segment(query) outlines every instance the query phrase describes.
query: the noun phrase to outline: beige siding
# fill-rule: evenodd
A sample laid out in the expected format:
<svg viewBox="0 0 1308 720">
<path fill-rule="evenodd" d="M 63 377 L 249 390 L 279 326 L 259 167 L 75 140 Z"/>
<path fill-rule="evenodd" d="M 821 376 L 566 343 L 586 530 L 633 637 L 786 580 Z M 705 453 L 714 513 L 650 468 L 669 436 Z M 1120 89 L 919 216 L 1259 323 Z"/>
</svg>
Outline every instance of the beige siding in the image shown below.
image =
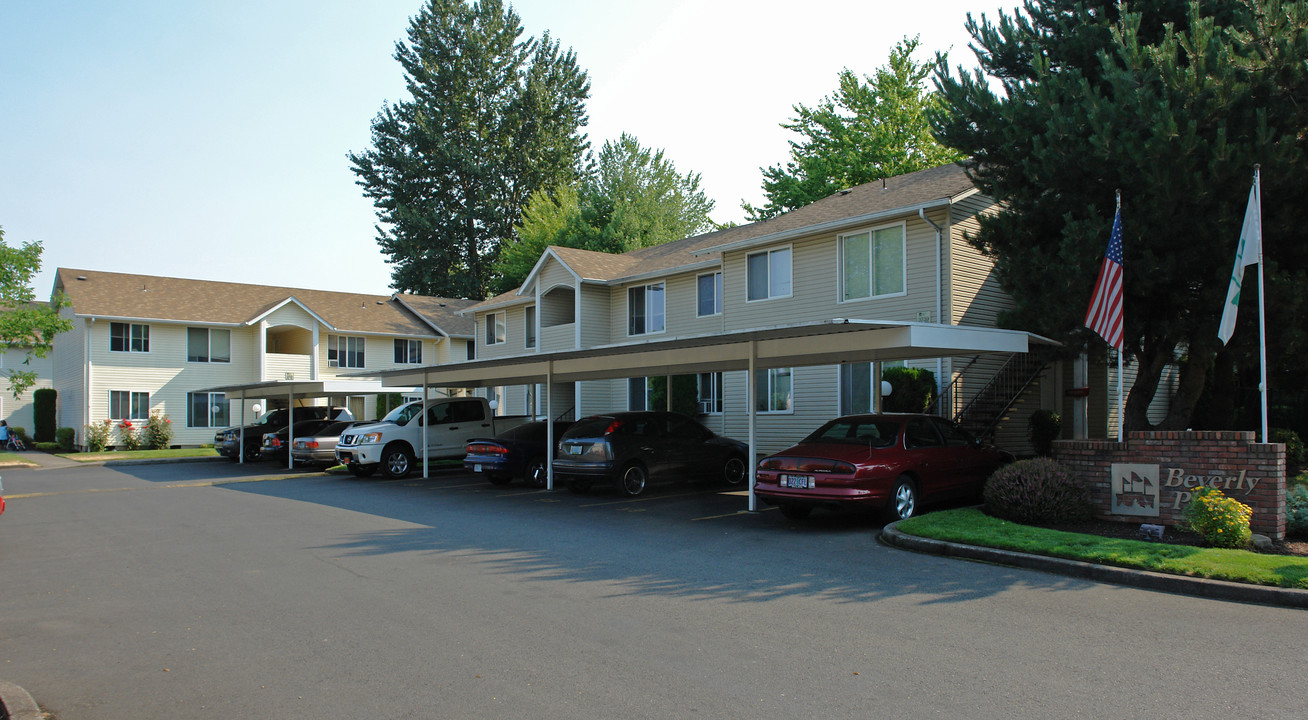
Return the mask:
<svg viewBox="0 0 1308 720">
<path fill-rule="evenodd" d="M 995 327 L 999 313 L 1014 307 L 1011 298 L 1001 289 L 993 268 L 993 262 L 966 241 L 966 236 L 975 233 L 979 227 L 976 218 L 972 216 L 958 221 L 953 227 L 949 251 L 951 279 L 949 297 L 950 323 L 958 325 Z"/>
<path fill-rule="evenodd" d="M 300 306 L 294 303 L 288 303 L 269 314 L 264 320 L 269 327 L 286 326 L 294 326 L 311 330 L 318 322 Z"/>
<path fill-rule="evenodd" d="M 0 392 L 0 418 L 6 421 L 10 427 L 23 427 L 30 438 L 34 433 L 33 396 L 38 389 L 50 389 L 54 387 L 54 370 L 53 359 L 50 354 L 43 358 L 32 356 L 28 358 L 28 350 L 19 346 L 0 352 L 0 374 L 4 379 Z M 8 381 L 11 371 L 28 371 L 36 373 L 36 383 L 15 398 L 9 388 Z M 56 423 L 58 427 L 58 414 L 59 400 L 56 396 Z"/>
<path fill-rule="evenodd" d="M 611 304 L 611 293 L 609 288 L 584 283 L 581 287 L 581 347 L 589 347 L 608 344 L 615 341 L 615 338 L 625 337 L 625 325 L 621 335 L 614 335 L 611 328 L 612 316 L 618 314 L 618 308 Z"/>
<path fill-rule="evenodd" d="M 72 329 L 55 337 L 51 358 L 52 363 L 53 385 L 57 392 L 57 426 L 72 427 L 76 430 L 77 443 L 82 443 L 84 426 L 87 422 L 85 410 L 86 396 L 83 388 L 86 370 L 86 343 L 88 320 L 73 317 L 71 309 L 65 308 L 60 311 L 61 316 L 73 321 Z"/>
</svg>

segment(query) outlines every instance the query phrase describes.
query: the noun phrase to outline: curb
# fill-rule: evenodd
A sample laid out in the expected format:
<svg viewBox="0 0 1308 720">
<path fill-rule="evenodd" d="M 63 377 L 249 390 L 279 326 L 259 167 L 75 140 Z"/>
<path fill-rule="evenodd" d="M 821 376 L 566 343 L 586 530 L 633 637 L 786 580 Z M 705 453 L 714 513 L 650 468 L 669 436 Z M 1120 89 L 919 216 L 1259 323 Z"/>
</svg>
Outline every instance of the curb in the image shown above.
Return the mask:
<svg viewBox="0 0 1308 720">
<path fill-rule="evenodd" d="M 30 694 L 20 687 L 11 683 L 0 681 L 0 709 L 4 711 L 4 716 L 10 720 L 42 720 L 43 715 L 39 707 Z"/>
<path fill-rule="evenodd" d="M 896 522 L 882 528 L 880 536 L 887 544 L 906 550 L 941 556 L 975 560 L 1145 589 L 1221 600 L 1256 603 L 1302 609 L 1308 609 L 1308 590 L 1281 588 L 1153 572 L 1118 567 L 937 540 L 908 535 L 898 530 Z"/>
</svg>

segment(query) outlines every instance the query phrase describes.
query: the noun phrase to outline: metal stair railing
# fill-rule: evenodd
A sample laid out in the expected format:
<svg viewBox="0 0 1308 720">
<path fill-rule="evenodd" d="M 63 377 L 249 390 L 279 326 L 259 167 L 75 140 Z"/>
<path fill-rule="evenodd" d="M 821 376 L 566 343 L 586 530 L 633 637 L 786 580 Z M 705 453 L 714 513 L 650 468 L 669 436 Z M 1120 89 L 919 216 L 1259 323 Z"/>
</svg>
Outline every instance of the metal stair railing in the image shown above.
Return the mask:
<svg viewBox="0 0 1308 720">
<path fill-rule="evenodd" d="M 1001 419 L 1016 403 L 1018 399 L 1047 366 L 1047 361 L 1032 353 L 1013 354 L 1005 364 L 953 419 L 977 437 L 989 440 Z"/>
</svg>

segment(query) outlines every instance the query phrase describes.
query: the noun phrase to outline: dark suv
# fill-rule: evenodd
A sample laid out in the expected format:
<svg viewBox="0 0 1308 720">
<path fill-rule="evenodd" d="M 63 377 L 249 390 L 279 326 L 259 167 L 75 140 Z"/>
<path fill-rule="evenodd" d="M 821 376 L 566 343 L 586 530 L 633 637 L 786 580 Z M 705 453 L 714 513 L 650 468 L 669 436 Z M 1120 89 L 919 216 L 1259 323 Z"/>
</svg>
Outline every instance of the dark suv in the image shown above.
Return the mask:
<svg viewBox="0 0 1308 720">
<path fill-rule="evenodd" d="M 274 433 L 287 428 L 291 416 L 287 409 L 277 409 L 269 412 L 258 421 L 243 428 L 232 427 L 216 432 L 214 444 L 219 453 L 234 460 L 239 460 L 241 443 L 240 439 L 243 431 L 245 459 L 250 462 L 260 459 L 262 446 L 265 434 Z M 311 406 L 294 408 L 294 418 L 297 423 L 302 420 L 318 419 L 349 420 L 354 418 L 347 409 L 341 407 Z"/>
<path fill-rule="evenodd" d="M 747 445 L 733 439 L 718 436 L 691 418 L 677 413 L 632 411 L 583 418 L 570 428 L 560 441 L 553 465 L 556 475 L 566 480 L 570 490 L 584 493 L 597 481 L 614 482 L 620 491 L 629 496 L 641 495 L 650 481 L 702 477 L 716 477 L 731 485 L 743 484 L 747 476 Z"/>
</svg>

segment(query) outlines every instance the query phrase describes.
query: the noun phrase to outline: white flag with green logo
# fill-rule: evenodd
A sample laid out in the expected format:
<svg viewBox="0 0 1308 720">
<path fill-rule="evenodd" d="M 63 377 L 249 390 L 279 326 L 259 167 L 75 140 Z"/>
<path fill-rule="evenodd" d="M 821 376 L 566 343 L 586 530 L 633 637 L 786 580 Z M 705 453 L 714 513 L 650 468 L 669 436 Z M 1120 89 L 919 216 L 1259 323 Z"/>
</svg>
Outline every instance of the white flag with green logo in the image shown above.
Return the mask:
<svg viewBox="0 0 1308 720">
<path fill-rule="evenodd" d="M 1230 284 L 1218 333 L 1219 337 L 1225 345 L 1234 332 L 1241 292 L 1244 267 L 1260 263 L 1262 254 L 1261 239 L 1260 205 L 1257 191 L 1258 187 L 1256 181 L 1251 190 L 1241 232 Z"/>
</svg>

